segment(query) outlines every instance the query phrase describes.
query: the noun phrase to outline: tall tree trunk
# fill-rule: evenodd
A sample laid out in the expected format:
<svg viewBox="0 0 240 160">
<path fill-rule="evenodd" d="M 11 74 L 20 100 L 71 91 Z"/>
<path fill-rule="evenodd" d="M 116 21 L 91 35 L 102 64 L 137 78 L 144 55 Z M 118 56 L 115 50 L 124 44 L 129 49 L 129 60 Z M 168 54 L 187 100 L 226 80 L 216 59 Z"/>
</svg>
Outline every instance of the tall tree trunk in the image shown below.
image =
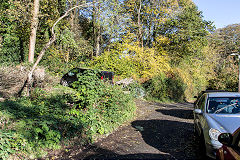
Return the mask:
<svg viewBox="0 0 240 160">
<path fill-rule="evenodd" d="M 100 52 L 100 40 L 101 36 L 100 25 L 98 21 L 100 17 L 100 3 L 98 3 L 96 7 L 95 3 L 96 5 L 96 0 L 94 0 L 93 3 L 94 7 L 93 5 L 93 24 L 94 36 L 93 40 L 94 38 L 94 52 L 96 57 L 99 56 Z"/>
<path fill-rule="evenodd" d="M 140 43 L 141 47 L 143 47 L 143 40 L 142 29 L 141 16 L 140 18 L 141 14 L 141 10 L 142 2 L 143 1 L 139 0 L 138 16 L 138 39 Z"/>
<path fill-rule="evenodd" d="M 38 23 L 38 19 L 39 5 L 39 0 L 34 0 L 33 19 L 32 17 L 31 28 L 31 32 L 29 46 L 29 51 L 28 62 L 33 63 L 34 61 L 34 55 L 36 40 L 36 36 Z"/>
<path fill-rule="evenodd" d="M 149 20 L 148 27 L 149 32 L 147 38 L 148 36 L 147 41 L 147 45 L 150 49 L 152 46 L 152 40 L 151 42 L 152 34 L 152 30 L 154 23 L 153 24 L 152 11 L 149 16 Z M 150 0 L 150 9 L 153 9 L 154 7 L 153 0 Z"/>
<path fill-rule="evenodd" d="M 96 44 L 96 57 L 98 57 L 100 53 L 100 42 L 101 34 L 100 25 L 97 26 L 97 31 Z"/>
<path fill-rule="evenodd" d="M 96 26 L 96 8 L 95 4 L 96 0 L 93 0 L 93 5 L 92 16 L 92 20 L 93 34 L 93 54 L 91 58 L 93 58 L 93 57 L 95 53 L 96 39 L 96 28 L 95 30 Z"/>
</svg>

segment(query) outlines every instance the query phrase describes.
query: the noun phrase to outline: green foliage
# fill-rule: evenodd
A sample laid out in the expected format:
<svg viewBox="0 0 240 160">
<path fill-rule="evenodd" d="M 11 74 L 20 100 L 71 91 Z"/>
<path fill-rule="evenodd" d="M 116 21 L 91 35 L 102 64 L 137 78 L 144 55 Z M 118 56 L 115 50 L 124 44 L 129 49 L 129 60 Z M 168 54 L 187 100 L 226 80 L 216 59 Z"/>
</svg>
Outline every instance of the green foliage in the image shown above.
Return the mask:
<svg viewBox="0 0 240 160">
<path fill-rule="evenodd" d="M 124 78 L 132 77 L 142 82 L 147 80 L 161 72 L 167 71 L 170 69 L 168 56 L 163 52 L 159 52 L 154 48 L 143 48 L 139 46 L 139 43 L 134 41 L 134 34 L 128 33 L 121 43 L 117 43 L 113 44 L 112 48 L 114 48 L 109 51 L 105 51 L 101 56 L 95 58 L 89 65 L 103 70 L 109 70 L 114 71 L 115 74 L 120 76 Z"/>
<path fill-rule="evenodd" d="M 101 1 L 95 8 L 95 12 L 99 8 L 102 14 L 99 15 L 94 12 L 94 7 L 88 9 L 93 11 L 88 12 L 79 8 L 70 13 L 68 17 L 59 22 L 56 29 L 57 37 L 57 41 L 49 48 L 40 64 L 46 66 L 49 71 L 55 74 L 60 75 L 75 67 L 87 67 L 114 71 L 120 78 L 127 78 L 131 77 L 140 82 L 144 82 L 157 76 L 163 74 L 169 75 L 170 74 L 178 75 L 187 86 L 185 92 L 186 98 L 194 94 L 199 90 L 206 88 L 206 81 L 210 79 L 209 72 L 214 73 L 211 71 L 207 71 L 203 64 L 209 65 L 212 63 L 206 60 L 206 55 L 203 51 L 207 44 L 207 36 L 213 29 L 211 22 L 204 20 L 202 14 L 191 0 L 178 0 L 166 1 L 162 0 L 152 1 L 147 0 L 143 1 L 132 0 L 119 2 L 115 0 L 109 1 Z M 21 62 L 25 60 L 27 56 L 31 18 L 32 2 L 29 0 L 22 2 L 18 0 L 3 1 L 0 5 L 1 12 L 0 15 L 1 22 L 0 33 L 0 62 Z M 51 0 L 42 0 L 40 3 L 40 12 L 38 29 L 36 47 L 36 56 L 51 36 L 50 28 L 56 20 L 68 9 L 80 3 L 78 0 L 71 1 L 61 0 L 57 1 Z M 101 53 L 96 58 L 94 51 L 97 39 L 99 40 Z M 233 26 L 221 32 L 227 34 L 233 29 L 233 35 L 237 33 L 237 27 Z M 236 51 L 237 39 L 236 43 L 227 46 L 229 51 L 233 45 Z M 228 86 L 235 86 L 230 84 L 234 81 L 228 82 Z M 197 61 L 197 67 L 193 64 Z"/>
<path fill-rule="evenodd" d="M 49 93 L 41 89 L 36 89 L 29 98 L 22 98 L 15 101 L 10 101 L 10 100 L 0 103 L 1 127 L 0 132 L 2 137 L 0 141 L 2 144 L 8 141 L 3 147 L 0 153 L 3 159 L 15 153 L 24 157 L 24 159 L 29 158 L 34 158 L 43 157 L 47 154 L 46 149 L 59 149 L 61 142 L 68 143 L 77 136 L 79 138 L 81 143 L 92 142 L 100 135 L 108 133 L 127 120 L 131 119 L 134 116 L 135 106 L 131 95 L 124 94 L 121 88 L 117 86 L 113 86 L 100 80 L 97 75 L 98 72 L 94 71 L 87 71 L 83 75 L 79 75 L 79 81 L 74 83 L 74 89 L 71 88 L 59 86 Z"/>
<path fill-rule="evenodd" d="M 5 130 L 0 130 L 0 158 L 4 160 L 6 159 L 7 160 L 11 155 L 15 154 L 21 150 L 21 151 L 25 151 L 26 149 L 26 139 L 25 139 L 20 135 L 13 131 Z"/>
<path fill-rule="evenodd" d="M 85 131 L 86 137 L 87 135 L 92 142 L 97 134 L 103 134 L 108 133 L 114 129 L 114 128 L 122 123 L 127 120 L 133 117 L 133 114 L 135 110 L 134 104 L 133 100 L 131 96 L 123 93 L 121 87 L 117 86 L 113 86 L 108 84 L 101 81 L 97 75 L 99 73 L 96 71 L 87 70 L 83 73 L 78 75 L 78 81 L 74 82 L 72 86 L 77 92 L 75 95 L 75 100 L 78 101 L 74 108 L 70 110 L 70 114 L 82 120 L 82 123 L 85 129 L 89 128 Z"/>
<path fill-rule="evenodd" d="M 180 77 L 174 76 L 176 77 L 171 77 L 166 80 L 166 84 L 168 88 L 167 87 L 167 92 L 169 99 L 170 99 L 176 102 L 181 101 L 179 102 L 186 101 L 186 98 L 184 93 L 186 89 L 186 84 L 184 84 L 184 83 Z"/>
<path fill-rule="evenodd" d="M 177 63 L 183 59 L 188 58 L 193 56 L 197 57 L 202 55 L 202 51 L 205 46 L 207 46 L 207 36 L 212 29 L 213 31 L 212 22 L 203 20 L 202 12 L 198 11 L 197 6 L 191 2 L 183 0 L 179 0 L 179 5 L 178 12 L 170 19 L 164 24 L 158 28 L 158 32 L 163 36 L 168 38 L 168 43 L 164 43 L 160 45 L 164 48 L 172 58 L 172 62 Z"/>
<path fill-rule="evenodd" d="M 240 25 L 238 24 L 234 24 L 227 26 L 224 28 L 218 29 L 213 33 L 210 36 L 208 40 L 209 40 L 209 44 L 210 46 L 209 51 L 209 55 L 213 55 L 214 57 L 212 58 L 210 63 L 215 64 L 214 68 L 213 69 L 213 73 L 211 73 L 215 76 L 213 78 L 209 80 L 209 86 L 207 87 L 214 89 L 218 89 L 232 91 L 237 91 L 238 85 L 238 79 L 239 61 L 237 57 L 238 56 L 231 56 L 232 53 L 236 53 L 239 52 L 239 43 L 240 45 L 239 37 L 239 31 Z"/>
<path fill-rule="evenodd" d="M 166 83 L 166 76 L 165 74 L 161 74 L 157 76 L 152 78 L 152 79 L 144 83 L 144 87 L 146 88 L 148 96 L 150 96 L 160 99 L 158 100 L 162 100 L 167 97 L 167 93 L 166 92 L 167 88 Z"/>
<path fill-rule="evenodd" d="M 77 132 L 78 131 L 71 129 L 75 126 L 69 122 L 69 117 L 66 117 L 67 107 L 66 103 L 68 100 L 71 101 L 70 95 L 66 94 L 64 90 L 63 92 L 56 94 L 48 94 L 42 91 L 37 91 L 29 98 L 22 98 L 16 101 L 9 101 L 1 102 L 0 109 L 5 117 L 10 116 L 11 118 L 5 127 L 9 132 L 15 131 L 18 136 L 16 137 L 16 141 L 20 141 L 21 137 L 25 140 L 26 146 L 25 150 L 20 149 L 17 151 L 21 153 L 25 152 L 28 153 L 24 156 L 30 156 L 31 154 L 35 157 L 41 157 L 45 155 L 44 149 L 48 148 L 51 149 L 56 149 L 60 147 L 60 141 L 65 137 L 69 136 L 69 138 L 73 137 Z M 63 132 L 67 130 L 67 133 Z M 10 148 L 6 148 L 7 151 Z"/>
<path fill-rule="evenodd" d="M 108 70 L 115 71 L 113 72 L 117 75 L 119 75 L 123 78 L 124 78 L 132 76 L 136 77 L 140 76 L 137 74 L 140 74 L 136 72 L 136 67 L 127 57 L 122 56 L 122 54 L 123 53 L 116 51 L 118 50 L 113 50 L 109 52 L 108 51 L 104 52 L 101 56 L 94 58 L 96 59 L 92 62 L 91 62 L 90 66 L 94 66 L 92 67 L 97 68 L 104 70 Z M 120 60 L 121 55 L 122 57 Z"/>
<path fill-rule="evenodd" d="M 16 63 L 23 62 L 25 58 L 25 56 L 24 52 L 26 51 L 28 42 L 27 43 L 29 33 L 30 23 L 30 11 L 28 14 L 28 11 L 31 7 L 31 1 L 27 0 L 23 2 L 18 1 L 18 0 L 15 1 L 11 0 L 7 1 L 3 0 L 5 1 L 1 1 L 0 8 L 0 62 L 11 62 Z"/>
<path fill-rule="evenodd" d="M 19 44 L 19 38 L 14 34 L 5 34 L 4 37 L 4 41 L 2 42 L 2 46 L 0 46 L 0 57 L 1 57 L 0 61 L 1 63 L 8 62 L 18 62 L 20 61 L 20 57 L 19 46 L 18 48 Z"/>
<path fill-rule="evenodd" d="M 228 57 L 231 53 L 234 53 L 239 52 L 240 38 L 240 25 L 238 24 L 231 24 L 233 25 L 229 25 L 223 28 L 218 29 L 213 33 L 210 35 L 209 39 L 208 39 L 211 46 L 212 46 L 222 59 L 224 59 Z"/>
<path fill-rule="evenodd" d="M 238 71 L 239 67 L 237 62 L 236 64 L 233 58 L 232 60 L 232 57 L 229 57 L 223 60 L 222 58 L 217 61 L 218 63 L 220 60 L 222 65 L 216 66 L 214 67 L 215 69 L 214 77 L 213 78 L 209 80 L 209 84 L 208 87 L 212 89 L 226 90 L 229 91 L 237 91 L 238 89 Z"/>
<path fill-rule="evenodd" d="M 77 105 L 79 105 L 79 108 L 84 108 L 87 106 L 91 106 L 95 104 L 98 100 L 100 95 L 104 94 L 103 88 L 104 88 L 103 84 L 99 79 L 97 75 L 98 74 L 100 74 L 96 71 L 87 70 L 82 73 L 77 74 L 78 80 L 72 84 L 73 88 L 77 90 L 76 99 L 81 102 Z"/>
<path fill-rule="evenodd" d="M 208 81 L 214 77 L 213 70 L 214 64 L 207 58 L 202 55 L 202 56 L 201 60 L 197 58 L 186 59 L 179 63 L 178 67 L 173 68 L 172 72 L 173 72 L 174 75 L 177 75 L 185 85 L 186 89 L 185 87 L 184 95 L 186 98 L 186 100 L 191 101 L 193 96 L 193 95 L 197 95 L 201 91 L 206 89 L 208 85 Z M 209 55 L 209 53 L 204 51 L 204 53 Z"/>
<path fill-rule="evenodd" d="M 41 65 L 46 66 L 50 72 L 61 75 L 66 72 L 73 68 L 78 67 L 85 67 L 89 59 L 89 57 L 91 57 L 93 53 L 92 52 L 93 49 L 89 42 L 81 38 L 74 36 L 75 34 L 67 28 L 62 31 L 58 31 L 60 32 L 57 39 L 56 44 L 49 49 L 46 53 L 45 58 L 44 56 L 41 62 Z"/>
<path fill-rule="evenodd" d="M 157 99 L 161 101 L 171 101 L 169 100 L 178 101 L 185 101 L 185 95 L 184 93 L 186 88 L 186 84 L 184 84 L 181 78 L 176 75 L 167 77 L 163 72 L 162 74 L 160 74 L 148 81 L 143 84 L 145 85 L 143 85 L 146 89 L 148 98 L 153 99 Z"/>
<path fill-rule="evenodd" d="M 170 1 L 160 0 L 153 1 L 149 0 L 139 1 L 135 0 L 121 1 L 112 0 L 110 1 L 102 1 L 99 5 L 102 14 L 94 15 L 93 7 L 87 8 L 91 11 L 79 9 L 74 10 L 67 19 L 62 20 L 56 28 L 57 40 L 46 53 L 41 63 L 48 71 L 61 76 L 72 68 L 80 66 L 112 71 L 121 78 L 132 78 L 144 83 L 148 97 L 164 101 L 180 101 L 189 100 L 200 91 L 208 87 L 220 89 L 236 90 L 237 82 L 237 65 L 234 59 L 227 63 L 229 53 L 238 49 L 239 25 L 230 26 L 213 34 L 208 44 L 207 37 L 213 29 L 211 22 L 203 20 L 202 14 L 191 0 L 174 0 Z M 78 81 L 74 83 L 72 89 L 61 87 L 55 90 L 54 94 L 41 90 L 37 90 L 28 98 L 22 98 L 15 101 L 0 102 L 0 132 L 2 136 L 1 143 L 5 143 L 5 147 L 0 153 L 3 158 L 7 158 L 7 155 L 23 151 L 35 156 L 29 158 L 36 158 L 45 154 L 43 149 L 50 148 L 60 148 L 60 142 L 70 140 L 77 136 L 89 141 L 94 141 L 96 135 L 108 133 L 123 122 L 133 116 L 135 107 L 132 99 L 140 93 L 137 88 L 142 89 L 140 85 L 136 83 L 130 85 L 123 89 L 117 86 L 112 86 L 99 80 L 96 71 L 78 74 Z M 3 0 L 0 4 L 0 62 L 16 63 L 23 62 L 27 56 L 30 30 L 32 1 L 28 0 Z M 52 0 L 41 0 L 40 5 L 40 12 L 35 54 L 39 52 L 51 36 L 50 29 L 56 19 L 72 6 L 80 3 L 80 1 Z M 99 35 L 100 55 L 94 58 L 94 47 Z M 130 91 L 131 94 L 124 94 L 123 90 Z M 24 146 L 18 146 L 19 142 L 23 142 Z M 220 37 L 219 41 L 212 40 Z M 230 36 L 234 39 L 226 38 Z"/>
</svg>

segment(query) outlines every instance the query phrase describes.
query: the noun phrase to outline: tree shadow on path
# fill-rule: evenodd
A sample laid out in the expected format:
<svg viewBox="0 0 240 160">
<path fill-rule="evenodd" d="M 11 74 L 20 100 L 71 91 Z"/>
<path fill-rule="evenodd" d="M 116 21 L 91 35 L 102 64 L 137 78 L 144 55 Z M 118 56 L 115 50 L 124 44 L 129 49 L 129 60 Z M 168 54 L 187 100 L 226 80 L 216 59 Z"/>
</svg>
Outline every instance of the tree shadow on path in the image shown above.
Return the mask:
<svg viewBox="0 0 240 160">
<path fill-rule="evenodd" d="M 94 150 L 94 154 L 92 155 L 90 155 L 84 158 L 83 159 L 114 159 L 146 159 L 150 160 L 155 159 L 173 159 L 170 155 L 162 154 L 143 153 L 131 154 L 129 154 L 121 155 L 109 150 L 105 149 L 96 146 L 92 146 L 88 149 L 93 150 Z M 72 158 L 77 159 L 81 159 L 78 154 L 78 156 Z M 84 153 L 83 151 L 82 155 Z M 88 152 L 87 150 L 86 152 Z"/>
<path fill-rule="evenodd" d="M 91 150 L 95 152 L 84 158 L 85 159 L 200 159 L 197 150 L 197 146 L 194 139 L 193 132 L 191 128 L 193 127 L 191 123 L 187 123 L 174 121 L 164 120 L 138 120 L 133 122 L 132 123 L 132 127 L 136 128 L 137 131 L 140 132 L 144 142 L 153 147 L 159 151 L 159 153 L 146 153 L 124 154 L 122 155 L 118 154 L 114 151 L 107 150 L 97 146 L 91 146 L 85 153 Z M 80 155 L 79 155 L 74 158 L 78 159 L 82 159 Z M 80 154 L 84 154 L 84 150 L 83 152 Z"/>
<path fill-rule="evenodd" d="M 153 147 L 159 151 L 158 153 L 144 153 L 130 154 L 120 155 L 113 151 L 106 150 L 102 148 L 94 146 L 95 150 L 94 155 L 89 156 L 85 159 L 201 159 L 201 156 L 199 154 L 199 148 L 198 143 L 195 138 L 193 132 L 193 124 L 190 122 L 183 122 L 172 119 L 170 120 L 163 119 L 163 120 L 158 119 L 146 120 L 137 120 L 132 122 L 131 125 L 137 131 L 141 133 L 141 137 L 145 143 Z M 180 109 L 174 108 L 169 110 L 165 109 L 157 109 L 156 112 L 161 112 L 162 114 L 180 118 L 185 119 L 192 119 L 192 109 Z"/>
<path fill-rule="evenodd" d="M 191 109 L 183 109 L 185 110 L 181 109 L 177 109 L 173 108 L 175 109 L 156 109 L 156 111 L 162 113 L 162 114 L 171 116 L 180 118 L 185 119 L 191 119 L 195 118 L 193 116 L 193 110 Z"/>
<path fill-rule="evenodd" d="M 194 151 L 195 146 L 193 133 L 192 128 L 193 128 L 193 124 L 189 123 L 174 121 L 164 120 L 140 120 L 138 121 L 134 121 L 132 124 L 133 127 L 140 126 L 144 129 L 141 131 L 142 137 L 146 143 L 153 147 L 157 149 L 161 152 L 168 153 L 173 157 L 171 158 L 182 159 L 198 159 L 195 150 Z"/>
</svg>

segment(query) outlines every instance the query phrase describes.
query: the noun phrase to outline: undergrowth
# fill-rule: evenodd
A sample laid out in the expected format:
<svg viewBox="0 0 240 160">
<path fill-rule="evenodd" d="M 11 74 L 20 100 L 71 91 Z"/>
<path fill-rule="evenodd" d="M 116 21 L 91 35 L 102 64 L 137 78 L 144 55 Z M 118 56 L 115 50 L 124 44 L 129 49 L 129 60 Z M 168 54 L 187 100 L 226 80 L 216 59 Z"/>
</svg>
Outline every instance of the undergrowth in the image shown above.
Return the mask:
<svg viewBox="0 0 240 160">
<path fill-rule="evenodd" d="M 184 84 L 184 83 L 178 75 L 173 75 L 175 76 L 168 77 L 163 73 L 162 73 L 145 82 L 143 85 L 145 88 L 147 93 L 146 98 L 147 100 L 154 101 L 169 103 L 172 102 L 181 102 L 186 101 L 186 98 L 184 93 L 186 89 L 186 84 Z"/>
<path fill-rule="evenodd" d="M 47 154 L 47 149 L 60 149 L 62 144 L 70 144 L 71 140 L 76 138 L 80 139 L 82 143 L 92 143 L 100 135 L 106 134 L 110 132 L 125 121 L 130 119 L 134 116 L 135 106 L 132 95 L 124 94 L 120 86 L 113 86 L 98 79 L 95 71 L 88 71 L 83 75 L 79 75 L 79 80 L 73 84 L 73 88 L 58 86 L 50 93 L 41 89 L 37 89 L 30 97 L 24 97 L 17 100 L 10 100 L 0 103 L 0 113 L 1 117 L 0 122 L 0 155 L 2 159 L 31 159 L 43 157 Z"/>
</svg>

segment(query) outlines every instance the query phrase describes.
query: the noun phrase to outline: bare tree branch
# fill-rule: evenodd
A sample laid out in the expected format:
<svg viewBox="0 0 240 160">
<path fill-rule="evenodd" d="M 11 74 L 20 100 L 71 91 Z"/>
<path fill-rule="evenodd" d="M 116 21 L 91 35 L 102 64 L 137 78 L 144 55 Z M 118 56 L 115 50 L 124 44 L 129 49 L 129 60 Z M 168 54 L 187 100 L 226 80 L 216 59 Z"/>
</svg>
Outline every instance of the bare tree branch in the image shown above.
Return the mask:
<svg viewBox="0 0 240 160">
<path fill-rule="evenodd" d="M 49 41 L 44 47 L 41 51 L 38 57 L 37 58 L 37 59 L 32 68 L 28 74 L 28 76 L 26 82 L 20 92 L 19 95 L 21 95 L 21 93 L 23 90 L 23 88 L 27 87 L 27 96 L 31 95 L 30 94 L 30 90 L 32 85 L 33 79 L 33 73 L 37 66 L 41 60 L 46 51 L 56 40 L 56 33 L 54 32 L 55 30 L 56 25 L 64 18 L 69 15 L 69 11 L 70 12 L 76 8 L 87 7 L 93 6 L 92 2 L 90 3 L 88 3 L 80 5 L 73 7 L 67 11 L 66 11 L 64 15 L 59 18 L 53 25 L 52 29 L 51 30 L 52 36 Z"/>
</svg>

